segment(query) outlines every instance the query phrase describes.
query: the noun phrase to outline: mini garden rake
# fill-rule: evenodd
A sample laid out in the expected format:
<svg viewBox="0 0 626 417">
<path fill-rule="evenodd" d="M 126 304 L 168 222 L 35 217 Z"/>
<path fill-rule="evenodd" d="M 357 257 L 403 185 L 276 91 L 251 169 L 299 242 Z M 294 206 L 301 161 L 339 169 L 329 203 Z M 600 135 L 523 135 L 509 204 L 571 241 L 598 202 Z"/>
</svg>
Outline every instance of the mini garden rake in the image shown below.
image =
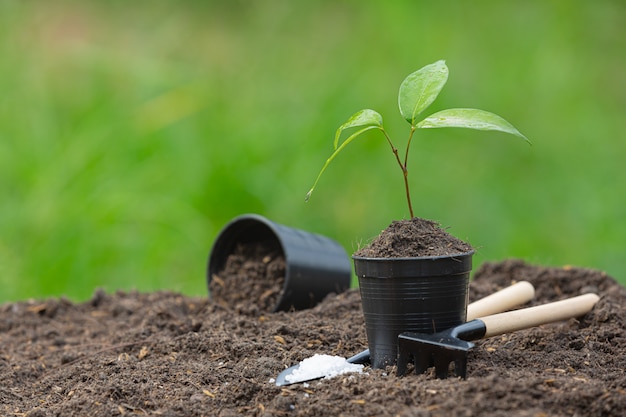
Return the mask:
<svg viewBox="0 0 626 417">
<path fill-rule="evenodd" d="M 416 374 L 424 373 L 428 368 L 434 364 L 437 378 L 447 378 L 450 365 L 454 361 L 455 375 L 466 378 L 468 352 L 475 346 L 469 341 L 485 338 L 567 319 L 579 317 L 589 312 L 600 298 L 595 294 L 586 294 L 564 300 L 533 307 L 483 317 L 435 334 L 424 334 L 408 332 L 401 333 L 398 338 L 398 345 L 397 376 L 403 376 L 407 371 L 407 366 L 412 355 L 414 361 Z"/>
</svg>

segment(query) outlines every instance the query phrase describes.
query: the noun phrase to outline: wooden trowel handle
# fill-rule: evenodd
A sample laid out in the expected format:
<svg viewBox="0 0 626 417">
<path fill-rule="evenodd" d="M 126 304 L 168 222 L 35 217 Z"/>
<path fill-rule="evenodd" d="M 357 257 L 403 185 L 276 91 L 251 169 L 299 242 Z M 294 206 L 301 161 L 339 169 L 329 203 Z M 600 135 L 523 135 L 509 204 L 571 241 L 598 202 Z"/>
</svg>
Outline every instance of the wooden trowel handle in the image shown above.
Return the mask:
<svg viewBox="0 0 626 417">
<path fill-rule="evenodd" d="M 467 312 L 467 321 L 497 313 L 503 312 L 526 303 L 534 298 L 535 290 L 533 285 L 526 281 L 521 281 L 468 305 Z"/>
<path fill-rule="evenodd" d="M 555 302 L 533 307 L 482 317 L 480 319 L 485 325 L 486 331 L 483 338 L 485 338 L 554 322 L 582 316 L 590 311 L 599 299 L 598 295 L 589 293 L 579 296 Z"/>
</svg>

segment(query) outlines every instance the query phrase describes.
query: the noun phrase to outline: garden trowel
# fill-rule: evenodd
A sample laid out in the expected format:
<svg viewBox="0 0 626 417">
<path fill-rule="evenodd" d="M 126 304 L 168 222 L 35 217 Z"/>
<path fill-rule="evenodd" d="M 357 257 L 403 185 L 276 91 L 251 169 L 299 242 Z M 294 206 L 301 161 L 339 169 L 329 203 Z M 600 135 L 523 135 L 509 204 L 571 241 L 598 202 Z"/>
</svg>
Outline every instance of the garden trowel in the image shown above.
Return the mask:
<svg viewBox="0 0 626 417">
<path fill-rule="evenodd" d="M 475 302 L 468 305 L 467 312 L 467 321 L 493 314 L 503 312 L 530 301 L 534 296 L 534 287 L 529 282 L 521 281 Z M 314 375 L 308 374 L 303 378 L 298 377 L 300 363 L 286 369 L 278 375 L 275 382 L 277 386 L 282 386 L 305 382 L 322 378 L 329 376 L 322 371 L 318 374 Z M 369 363 L 370 355 L 369 350 L 365 350 L 345 360 L 350 364 L 364 364 Z"/>
</svg>

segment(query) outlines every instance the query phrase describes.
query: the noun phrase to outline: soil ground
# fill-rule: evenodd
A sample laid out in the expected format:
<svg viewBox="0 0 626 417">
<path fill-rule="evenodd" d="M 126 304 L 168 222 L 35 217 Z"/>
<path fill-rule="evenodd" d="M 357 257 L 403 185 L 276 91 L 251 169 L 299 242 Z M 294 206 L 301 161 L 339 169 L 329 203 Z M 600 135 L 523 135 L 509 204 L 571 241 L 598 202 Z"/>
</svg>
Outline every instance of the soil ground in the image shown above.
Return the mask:
<svg viewBox="0 0 626 417">
<path fill-rule="evenodd" d="M 169 292 L 107 294 L 98 290 L 87 303 L 73 303 L 63 299 L 38 300 L 0 305 L 0 414 L 7 416 L 113 416 L 128 415 L 197 416 L 458 416 L 622 416 L 626 407 L 626 290 L 603 272 L 569 267 L 553 268 L 529 265 L 518 260 L 482 264 L 470 285 L 470 300 L 476 300 L 516 281 L 527 280 L 536 286 L 536 305 L 591 291 L 602 296 L 592 312 L 581 318 L 478 341 L 468 360 L 468 379 L 435 379 L 431 373 L 417 376 L 412 372 L 401 378 L 395 377 L 395 369 L 374 370 L 280 388 L 271 381 L 283 369 L 317 353 L 351 356 L 367 347 L 358 289 L 330 296 L 312 310 L 270 313 L 239 311 L 211 301 L 206 297 L 192 298 Z"/>
</svg>

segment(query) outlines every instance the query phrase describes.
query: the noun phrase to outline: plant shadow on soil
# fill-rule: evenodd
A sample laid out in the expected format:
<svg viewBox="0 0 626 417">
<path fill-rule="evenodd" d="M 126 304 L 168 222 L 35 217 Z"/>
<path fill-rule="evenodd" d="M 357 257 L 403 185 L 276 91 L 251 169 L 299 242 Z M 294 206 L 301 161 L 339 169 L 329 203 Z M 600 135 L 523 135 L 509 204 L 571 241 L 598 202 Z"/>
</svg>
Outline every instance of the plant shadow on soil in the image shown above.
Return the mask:
<svg viewBox="0 0 626 417">
<path fill-rule="evenodd" d="M 477 270 L 470 286 L 470 300 L 477 300 L 516 281 L 529 280 L 536 288 L 536 297 L 531 306 L 593 291 L 602 297 L 592 312 L 584 317 L 478 341 L 468 360 L 468 379 L 435 379 L 432 373 L 395 377 L 395 367 L 377 371 L 366 367 L 366 372 L 280 388 L 271 381 L 282 369 L 316 353 L 351 356 L 367 346 L 358 290 L 330 296 L 310 310 L 273 313 L 235 311 L 204 298 L 192 298 L 169 292 L 107 294 L 98 290 L 88 302 L 76 304 L 63 299 L 39 300 L 0 305 L 0 414 L 20 416 L 79 416 L 150 415 L 175 416 L 318 416 L 322 415 L 399 416 L 513 415 L 526 416 L 621 416 L 626 408 L 626 289 L 601 271 L 569 267 L 553 268 L 529 265 L 517 259 L 496 263 L 485 263 Z"/>
</svg>

